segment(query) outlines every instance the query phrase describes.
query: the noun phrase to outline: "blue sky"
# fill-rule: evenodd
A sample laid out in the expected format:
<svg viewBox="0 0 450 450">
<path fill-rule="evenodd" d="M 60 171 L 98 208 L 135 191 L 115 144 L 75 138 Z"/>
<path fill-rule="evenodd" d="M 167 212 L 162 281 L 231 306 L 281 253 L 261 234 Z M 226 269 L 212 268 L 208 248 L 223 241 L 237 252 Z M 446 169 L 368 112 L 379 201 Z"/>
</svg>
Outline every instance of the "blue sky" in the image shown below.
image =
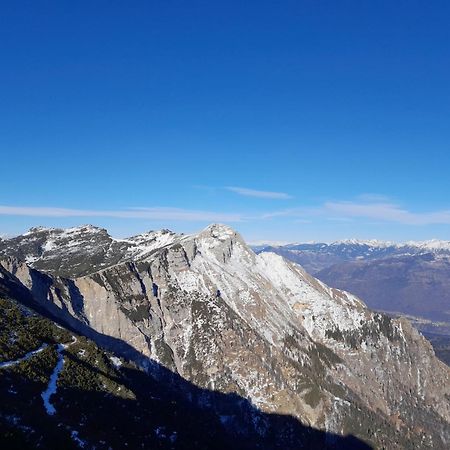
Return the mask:
<svg viewBox="0 0 450 450">
<path fill-rule="evenodd" d="M 211 222 L 225 222 L 238 229 L 249 241 L 268 240 L 285 241 L 332 240 L 349 237 L 400 240 L 437 238 L 450 240 L 450 81 L 450 3 L 446 1 L 220 1 L 20 1 L 3 3 L 0 18 L 0 149 L 1 155 L 0 234 L 17 234 L 35 225 L 66 226 L 89 223 L 107 227 L 114 236 L 127 236 L 150 229 L 167 228 L 187 232 L 197 231 Z"/>
</svg>

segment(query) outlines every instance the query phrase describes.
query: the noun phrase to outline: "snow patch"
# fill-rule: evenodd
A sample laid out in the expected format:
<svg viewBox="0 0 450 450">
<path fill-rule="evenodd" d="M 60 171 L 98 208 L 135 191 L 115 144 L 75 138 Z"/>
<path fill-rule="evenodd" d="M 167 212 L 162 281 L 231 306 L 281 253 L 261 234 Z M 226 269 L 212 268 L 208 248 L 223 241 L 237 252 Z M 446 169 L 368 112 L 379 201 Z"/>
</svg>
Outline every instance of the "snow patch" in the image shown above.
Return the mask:
<svg viewBox="0 0 450 450">
<path fill-rule="evenodd" d="M 50 397 L 57 391 L 57 382 L 59 375 L 62 370 L 64 362 L 64 357 L 62 353 L 65 348 L 63 344 L 57 344 L 58 361 L 51 376 L 46 390 L 41 394 L 44 404 L 44 406 L 48 415 L 53 415 L 56 413 L 56 409 L 50 401 Z"/>
<path fill-rule="evenodd" d="M 120 368 L 123 364 L 119 357 L 113 356 L 109 357 L 109 358 L 112 363 L 116 368 Z"/>
<path fill-rule="evenodd" d="M 84 448 L 86 444 L 86 441 L 83 440 L 78 437 L 79 432 L 75 430 L 72 430 L 71 433 L 71 437 L 74 442 L 81 448 Z"/>
<path fill-rule="evenodd" d="M 33 356 L 43 351 L 48 345 L 49 344 L 44 343 L 37 349 L 27 353 L 25 356 L 16 360 L 0 363 L 0 368 L 4 368 L 8 367 L 13 366 L 29 359 Z"/>
<path fill-rule="evenodd" d="M 53 415 L 56 413 L 56 409 L 50 401 L 50 397 L 57 391 L 57 382 L 59 375 L 63 368 L 64 362 L 64 358 L 63 351 L 71 345 L 77 342 L 77 339 L 74 335 L 72 338 L 72 342 L 67 344 L 58 344 L 56 350 L 57 350 L 58 360 L 56 365 L 50 378 L 47 388 L 41 395 L 43 400 L 44 406 L 48 415 Z"/>
</svg>

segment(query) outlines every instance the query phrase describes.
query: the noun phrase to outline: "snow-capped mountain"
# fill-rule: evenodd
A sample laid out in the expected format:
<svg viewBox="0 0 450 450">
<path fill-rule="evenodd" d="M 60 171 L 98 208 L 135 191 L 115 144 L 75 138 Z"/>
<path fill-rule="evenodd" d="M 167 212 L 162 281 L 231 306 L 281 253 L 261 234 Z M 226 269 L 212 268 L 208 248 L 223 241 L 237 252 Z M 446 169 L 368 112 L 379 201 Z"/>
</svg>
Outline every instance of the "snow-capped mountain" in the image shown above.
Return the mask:
<svg viewBox="0 0 450 450">
<path fill-rule="evenodd" d="M 385 248 L 392 247 L 399 249 L 405 249 L 416 248 L 427 251 L 438 251 L 450 252 L 450 241 L 439 240 L 435 239 L 423 241 L 409 241 L 402 243 L 398 243 L 391 241 L 386 241 L 374 239 L 365 240 L 351 239 L 333 241 L 330 245 L 335 247 L 343 245 L 351 245 L 363 247 Z M 293 244 L 287 244 L 288 246 Z"/>
<path fill-rule="evenodd" d="M 324 269 L 339 263 L 357 260 L 372 260 L 394 256 L 407 256 L 420 255 L 426 253 L 431 253 L 437 256 L 450 256 L 450 241 L 435 240 L 423 241 L 410 241 L 403 243 L 397 243 L 388 241 L 348 239 L 327 243 L 302 243 L 288 244 L 277 246 L 260 244 L 252 247 L 256 253 L 267 252 L 274 252 L 302 265 L 309 273 L 315 274 Z"/>
<path fill-rule="evenodd" d="M 376 447 L 403 448 L 407 446 L 445 448 L 450 442 L 449 368 L 437 360 L 429 343 L 404 320 L 395 320 L 370 311 L 360 299 L 346 292 L 331 288 L 309 275 L 299 266 L 273 253 L 255 254 L 235 231 L 223 225 L 212 225 L 196 235 L 179 235 L 165 231 L 146 234 L 124 240 L 114 240 L 102 229 L 87 227 L 65 230 L 34 229 L 24 235 L 1 242 L 0 284 L 6 293 L 11 292 L 37 304 L 73 328 L 145 367 L 154 376 L 161 376 L 158 367 L 163 367 L 203 389 L 240 395 L 265 414 L 290 415 L 306 425 L 337 435 L 351 434 Z M 203 395 L 193 400 L 213 409 L 229 429 L 251 428 L 264 441 L 274 431 L 255 411 L 245 424 L 236 422 L 236 415 L 223 403 L 214 403 Z M 280 438 L 281 448 L 298 448 L 299 437 L 286 431 Z"/>
</svg>

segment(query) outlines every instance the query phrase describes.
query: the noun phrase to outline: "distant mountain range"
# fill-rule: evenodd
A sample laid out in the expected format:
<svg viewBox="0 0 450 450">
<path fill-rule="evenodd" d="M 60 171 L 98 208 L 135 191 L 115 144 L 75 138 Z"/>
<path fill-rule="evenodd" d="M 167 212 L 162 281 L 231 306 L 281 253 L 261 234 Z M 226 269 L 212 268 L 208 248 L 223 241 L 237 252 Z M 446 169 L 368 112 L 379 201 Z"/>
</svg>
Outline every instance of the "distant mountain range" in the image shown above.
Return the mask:
<svg viewBox="0 0 450 450">
<path fill-rule="evenodd" d="M 346 262 L 351 262 L 359 260 L 368 261 L 384 258 L 398 256 L 411 256 L 427 254 L 432 254 L 438 256 L 450 256 L 450 241 L 433 240 L 425 241 L 410 241 L 402 244 L 386 241 L 349 239 L 330 243 L 299 243 L 280 245 L 260 244 L 251 246 L 256 253 L 260 253 L 264 251 L 276 253 L 286 257 L 290 260 L 298 263 L 304 267 L 309 273 L 315 274 L 336 264 Z"/>
<path fill-rule="evenodd" d="M 0 384 L 0 444 L 3 436 L 25 448 L 58 437 L 61 449 L 80 446 L 86 448 L 135 448 L 210 448 L 215 437 L 214 448 L 267 449 L 329 448 L 334 449 L 402 448 L 447 448 L 450 441 L 450 368 L 437 359 L 429 342 L 404 318 L 396 319 L 371 311 L 359 298 L 345 291 L 327 286 L 297 265 L 269 251 L 256 255 L 236 232 L 227 226 L 214 224 L 195 235 L 176 234 L 166 230 L 151 232 L 127 239 L 115 240 L 104 229 L 88 226 L 66 229 L 34 228 L 24 235 L 0 241 L 0 296 L 6 299 L 1 306 L 0 374 L 5 382 Z M 100 427 L 96 427 L 91 405 L 98 409 Z M 199 427 L 203 420 L 206 428 L 204 435 Z"/>
<path fill-rule="evenodd" d="M 292 244 L 280 246 L 259 246 L 254 248 L 256 252 L 274 252 L 301 265 L 310 273 L 331 286 L 350 291 L 363 299 L 369 307 L 392 313 L 398 313 L 411 316 L 422 330 L 450 334 L 450 242 L 435 240 L 420 242 L 408 242 L 401 244 L 372 240 L 368 241 L 346 240 L 329 244 L 319 243 Z"/>
</svg>

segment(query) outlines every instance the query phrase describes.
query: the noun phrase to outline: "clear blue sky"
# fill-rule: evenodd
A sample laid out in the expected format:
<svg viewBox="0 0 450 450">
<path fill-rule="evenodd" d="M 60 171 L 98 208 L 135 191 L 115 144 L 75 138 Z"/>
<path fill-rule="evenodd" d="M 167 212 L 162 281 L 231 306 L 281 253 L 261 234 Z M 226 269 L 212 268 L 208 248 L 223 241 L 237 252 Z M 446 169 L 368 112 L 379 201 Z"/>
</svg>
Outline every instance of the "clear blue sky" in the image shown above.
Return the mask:
<svg viewBox="0 0 450 450">
<path fill-rule="evenodd" d="M 124 236 L 162 227 L 191 233 L 214 221 L 230 223 L 250 241 L 265 240 L 295 241 L 336 239 L 350 237 L 400 240 L 438 238 L 450 240 L 450 1 L 221 1 L 17 1 L 3 2 L 0 17 L 0 146 L 1 156 L 0 233 L 15 234 L 35 225 L 62 226 L 91 223 L 109 228 L 113 235 Z"/>
</svg>

